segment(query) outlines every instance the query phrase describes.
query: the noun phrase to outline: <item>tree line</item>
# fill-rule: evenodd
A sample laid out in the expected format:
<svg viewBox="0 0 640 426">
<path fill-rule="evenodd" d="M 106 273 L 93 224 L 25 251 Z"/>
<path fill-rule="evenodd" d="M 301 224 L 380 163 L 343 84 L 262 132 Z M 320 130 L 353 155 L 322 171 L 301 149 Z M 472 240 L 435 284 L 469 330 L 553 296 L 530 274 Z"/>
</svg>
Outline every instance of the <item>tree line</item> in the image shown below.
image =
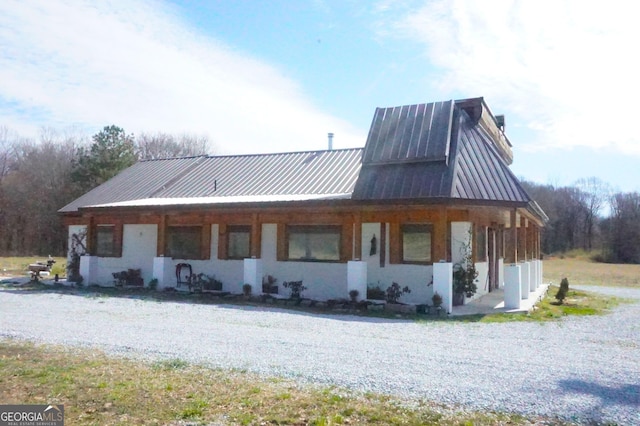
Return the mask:
<svg viewBox="0 0 640 426">
<path fill-rule="evenodd" d="M 90 137 L 74 132 L 59 132 L 48 129 L 43 129 L 37 139 L 25 138 L 5 127 L 0 127 L 0 256 L 51 255 L 60 256 L 66 254 L 67 234 L 58 210 L 84 193 L 106 181 L 125 168 L 140 160 L 202 155 L 208 153 L 209 145 L 207 138 L 193 135 L 175 135 L 164 133 L 143 133 L 139 135 L 127 134 L 122 128 L 111 125 Z"/>
<path fill-rule="evenodd" d="M 541 243 L 543 253 L 560 253 L 578 249 L 591 252 L 594 260 L 611 263 L 640 263 L 640 192 L 614 192 L 609 185 L 595 177 L 579 180 L 570 186 L 543 185 L 525 181 L 523 183 L 524 187 L 548 215 L 549 221 L 543 230 Z"/>
</svg>

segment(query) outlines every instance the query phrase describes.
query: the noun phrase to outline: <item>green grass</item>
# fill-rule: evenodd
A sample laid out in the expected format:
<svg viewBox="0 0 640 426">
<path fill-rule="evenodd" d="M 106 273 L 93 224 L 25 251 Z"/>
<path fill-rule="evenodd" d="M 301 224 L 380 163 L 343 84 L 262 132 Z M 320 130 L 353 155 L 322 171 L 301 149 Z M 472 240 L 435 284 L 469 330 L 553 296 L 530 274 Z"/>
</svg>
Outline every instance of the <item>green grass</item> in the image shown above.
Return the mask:
<svg viewBox="0 0 640 426">
<path fill-rule="evenodd" d="M 600 315 L 609 313 L 610 311 L 621 303 L 629 303 L 629 300 L 597 294 L 592 292 L 575 290 L 570 288 L 566 298 L 561 305 L 555 298 L 559 286 L 550 286 L 548 293 L 536 306 L 530 313 L 501 313 L 485 315 L 473 315 L 457 317 L 452 318 L 453 321 L 465 322 L 479 322 L 498 323 L 516 321 L 530 321 L 539 322 L 554 321 L 569 315 L 574 316 Z"/>
<path fill-rule="evenodd" d="M 110 358 L 99 352 L 75 348 L 71 350 L 53 346 L 38 346 L 28 343 L 0 339 L 0 400 L 5 404 L 64 404 L 66 425 L 179 424 L 180 420 L 200 424 L 216 423 L 249 425 L 258 424 L 332 425 L 341 424 L 408 425 L 464 425 L 531 424 L 520 415 L 483 411 L 458 410 L 421 400 L 404 401 L 387 395 L 354 393 L 340 388 L 303 385 L 281 378 L 264 378 L 248 373 L 206 368 L 177 360 L 148 364 L 130 360 Z M 537 419 L 553 424 L 558 424 L 552 419 Z"/>
</svg>

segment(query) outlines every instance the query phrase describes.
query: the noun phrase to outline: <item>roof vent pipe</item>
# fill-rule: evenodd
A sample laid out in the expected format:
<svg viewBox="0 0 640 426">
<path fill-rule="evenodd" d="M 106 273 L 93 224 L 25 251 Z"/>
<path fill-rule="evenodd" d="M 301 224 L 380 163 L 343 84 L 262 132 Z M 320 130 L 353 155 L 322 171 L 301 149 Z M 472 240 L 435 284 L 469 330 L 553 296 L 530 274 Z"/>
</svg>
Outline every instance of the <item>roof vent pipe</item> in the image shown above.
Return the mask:
<svg viewBox="0 0 640 426">
<path fill-rule="evenodd" d="M 333 141 L 334 133 L 330 133 L 332 132 L 328 133 L 328 149 L 330 152 L 333 148 Z"/>
</svg>

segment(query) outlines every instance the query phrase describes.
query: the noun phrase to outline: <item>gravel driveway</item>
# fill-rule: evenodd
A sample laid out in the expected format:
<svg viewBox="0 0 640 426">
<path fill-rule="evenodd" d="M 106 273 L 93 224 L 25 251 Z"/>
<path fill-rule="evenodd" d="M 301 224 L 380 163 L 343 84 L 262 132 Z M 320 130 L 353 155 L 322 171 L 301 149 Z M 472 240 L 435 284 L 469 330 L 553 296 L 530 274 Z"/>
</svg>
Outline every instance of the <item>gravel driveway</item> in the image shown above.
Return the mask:
<svg viewBox="0 0 640 426">
<path fill-rule="evenodd" d="M 622 305 L 609 315 L 594 317 L 576 317 L 552 323 L 514 323 L 492 324 L 450 322 L 422 324 L 399 320 L 367 319 L 342 315 L 314 315 L 271 308 L 156 302 L 132 299 L 79 296 L 55 293 L 36 293 L 0 290 L 0 336 L 50 343 L 94 347 L 116 354 L 151 359 L 178 358 L 219 367 L 246 369 L 268 375 L 280 375 L 317 383 L 338 385 L 360 390 L 387 393 L 402 397 L 417 397 L 450 404 L 461 404 L 474 408 L 509 411 L 533 415 L 557 416 L 580 422 L 616 422 L 620 424 L 640 424 L 640 303 Z M 640 289 L 591 288 L 620 296 L 640 299 Z"/>
</svg>

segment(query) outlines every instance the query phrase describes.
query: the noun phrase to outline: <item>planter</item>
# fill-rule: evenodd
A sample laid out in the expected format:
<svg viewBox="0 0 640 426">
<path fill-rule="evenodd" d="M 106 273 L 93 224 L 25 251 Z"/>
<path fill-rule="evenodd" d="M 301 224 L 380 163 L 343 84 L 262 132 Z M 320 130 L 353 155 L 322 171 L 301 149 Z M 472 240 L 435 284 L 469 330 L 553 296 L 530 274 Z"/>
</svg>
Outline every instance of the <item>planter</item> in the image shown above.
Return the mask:
<svg viewBox="0 0 640 426">
<path fill-rule="evenodd" d="M 464 304 L 464 301 L 465 297 L 463 293 L 454 293 L 453 295 L 452 302 L 453 306 L 460 306 Z"/>
</svg>

